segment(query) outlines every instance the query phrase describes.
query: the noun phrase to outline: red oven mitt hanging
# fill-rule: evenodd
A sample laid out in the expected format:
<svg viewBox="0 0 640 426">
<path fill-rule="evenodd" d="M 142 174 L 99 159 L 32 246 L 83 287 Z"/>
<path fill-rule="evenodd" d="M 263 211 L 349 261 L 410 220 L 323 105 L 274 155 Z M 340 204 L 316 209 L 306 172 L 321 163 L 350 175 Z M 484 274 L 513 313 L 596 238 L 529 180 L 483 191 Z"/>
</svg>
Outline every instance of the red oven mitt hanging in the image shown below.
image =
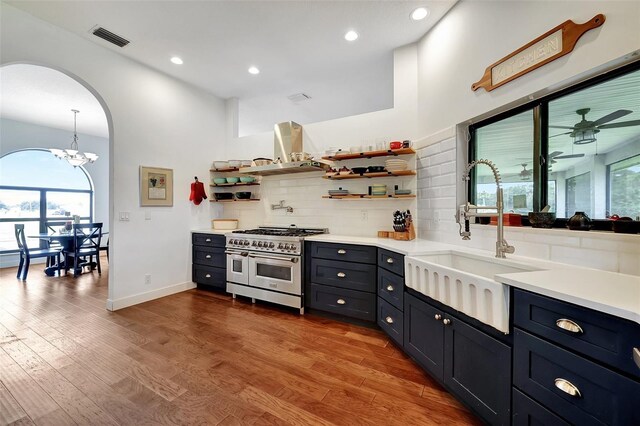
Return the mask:
<svg viewBox="0 0 640 426">
<path fill-rule="evenodd" d="M 207 199 L 207 195 L 206 195 L 203 183 L 198 181 L 197 177 L 195 182 L 191 183 L 191 191 L 189 199 L 191 202 L 192 200 L 195 205 L 199 205 L 203 200 L 203 199 Z"/>
</svg>

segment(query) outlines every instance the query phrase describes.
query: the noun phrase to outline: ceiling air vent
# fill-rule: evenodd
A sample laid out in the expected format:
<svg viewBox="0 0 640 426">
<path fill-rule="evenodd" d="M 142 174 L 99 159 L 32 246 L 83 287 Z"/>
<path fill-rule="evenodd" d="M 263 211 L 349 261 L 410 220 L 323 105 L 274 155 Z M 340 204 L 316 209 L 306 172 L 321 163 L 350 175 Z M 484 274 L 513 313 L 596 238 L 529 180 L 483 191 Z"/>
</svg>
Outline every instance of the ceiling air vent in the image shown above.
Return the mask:
<svg viewBox="0 0 640 426">
<path fill-rule="evenodd" d="M 92 31 L 94 35 L 107 41 L 119 47 L 123 47 L 130 43 L 128 42 L 130 41 L 102 27 L 98 27 Z"/>
<path fill-rule="evenodd" d="M 287 96 L 288 99 L 294 103 L 299 103 L 310 99 L 312 98 L 308 95 L 303 93 L 299 93 Z"/>
</svg>

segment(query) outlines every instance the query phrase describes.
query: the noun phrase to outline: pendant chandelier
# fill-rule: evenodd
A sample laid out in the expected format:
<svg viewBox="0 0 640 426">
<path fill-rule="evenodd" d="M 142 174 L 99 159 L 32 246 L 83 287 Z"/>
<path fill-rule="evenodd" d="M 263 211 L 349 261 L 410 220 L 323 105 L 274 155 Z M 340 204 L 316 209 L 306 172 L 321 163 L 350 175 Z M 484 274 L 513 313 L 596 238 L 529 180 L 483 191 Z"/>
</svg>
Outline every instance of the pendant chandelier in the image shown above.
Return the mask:
<svg viewBox="0 0 640 426">
<path fill-rule="evenodd" d="M 74 134 L 70 149 L 60 150 L 62 149 L 49 149 L 58 158 L 67 160 L 72 166 L 76 167 L 81 166 L 87 163 L 93 163 L 98 159 L 98 155 L 89 152 L 83 153 L 78 150 L 78 140 L 76 123 L 78 110 L 73 109 L 71 110 L 74 114 Z"/>
</svg>

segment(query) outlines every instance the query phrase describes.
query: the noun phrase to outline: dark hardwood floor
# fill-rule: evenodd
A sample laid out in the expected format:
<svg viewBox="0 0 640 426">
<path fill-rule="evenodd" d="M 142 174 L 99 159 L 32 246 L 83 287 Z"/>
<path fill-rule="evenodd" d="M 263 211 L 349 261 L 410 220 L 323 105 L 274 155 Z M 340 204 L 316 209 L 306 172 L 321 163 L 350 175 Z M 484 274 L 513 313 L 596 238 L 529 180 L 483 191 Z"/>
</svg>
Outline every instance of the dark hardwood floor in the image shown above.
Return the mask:
<svg viewBox="0 0 640 426">
<path fill-rule="evenodd" d="M 106 311 L 108 264 L 103 258 L 103 274 L 87 273 L 78 278 L 44 276 L 41 265 L 32 265 L 27 282 L 17 281 L 15 268 L 0 269 L 0 424 L 64 425 L 69 424 L 149 425 L 162 424 L 211 425 L 256 424 L 422 425 L 441 424 L 481 424 L 478 420 L 410 360 L 379 331 L 341 323 L 310 315 L 301 316 L 278 307 L 232 299 L 225 295 L 196 290 L 185 292 L 114 312 Z"/>
</svg>

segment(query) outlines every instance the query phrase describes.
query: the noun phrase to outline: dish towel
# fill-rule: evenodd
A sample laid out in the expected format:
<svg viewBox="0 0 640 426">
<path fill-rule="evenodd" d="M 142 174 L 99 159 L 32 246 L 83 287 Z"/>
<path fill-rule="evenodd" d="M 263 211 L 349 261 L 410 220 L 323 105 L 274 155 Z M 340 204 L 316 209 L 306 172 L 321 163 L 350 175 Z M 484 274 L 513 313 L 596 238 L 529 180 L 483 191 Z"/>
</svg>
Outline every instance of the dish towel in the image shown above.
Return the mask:
<svg viewBox="0 0 640 426">
<path fill-rule="evenodd" d="M 195 205 L 199 205 L 204 199 L 208 199 L 204 188 L 204 184 L 196 179 L 196 181 L 191 184 L 191 191 L 189 199 L 191 202 L 192 200 Z"/>
</svg>

